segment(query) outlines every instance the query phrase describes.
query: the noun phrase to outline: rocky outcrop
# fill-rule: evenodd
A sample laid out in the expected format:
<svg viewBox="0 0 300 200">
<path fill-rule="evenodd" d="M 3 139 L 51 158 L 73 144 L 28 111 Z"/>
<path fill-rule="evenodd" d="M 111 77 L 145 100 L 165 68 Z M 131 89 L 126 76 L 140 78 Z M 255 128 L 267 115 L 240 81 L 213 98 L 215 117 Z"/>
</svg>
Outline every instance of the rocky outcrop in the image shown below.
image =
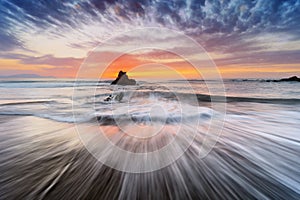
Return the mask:
<svg viewBox="0 0 300 200">
<path fill-rule="evenodd" d="M 292 76 L 292 77 L 280 79 L 278 80 L 267 80 L 267 82 L 300 82 L 300 78 L 299 78 L 296 76 Z"/>
<path fill-rule="evenodd" d="M 120 71 L 117 78 L 110 84 L 113 85 L 136 85 L 136 81 L 133 79 L 129 79 L 127 74 L 125 73 L 127 72 Z"/>
<path fill-rule="evenodd" d="M 279 82 L 292 81 L 300 82 L 300 78 L 299 78 L 296 76 L 292 76 L 292 77 L 281 79 L 280 78 Z"/>
</svg>

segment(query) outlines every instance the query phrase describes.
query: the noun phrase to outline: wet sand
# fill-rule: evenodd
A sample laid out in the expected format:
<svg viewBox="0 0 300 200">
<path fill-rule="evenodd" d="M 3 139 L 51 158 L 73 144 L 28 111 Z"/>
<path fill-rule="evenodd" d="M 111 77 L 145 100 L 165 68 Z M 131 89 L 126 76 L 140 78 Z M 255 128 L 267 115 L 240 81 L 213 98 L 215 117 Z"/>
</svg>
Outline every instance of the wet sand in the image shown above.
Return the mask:
<svg viewBox="0 0 300 200">
<path fill-rule="evenodd" d="M 196 142 L 191 147 L 181 158 L 171 165 L 158 171 L 140 174 L 124 173 L 110 168 L 101 164 L 84 148 L 79 139 L 73 124 L 61 123 L 35 117 L 23 117 L 1 116 L 0 121 L 0 189 L 0 199 L 257 199 L 299 199 L 300 193 L 299 155 L 300 149 L 298 140 L 265 134 L 259 134 L 254 130 L 242 128 L 235 124 L 226 124 L 224 132 L 216 146 L 205 159 L 200 159 L 195 156 L 192 149 Z"/>
</svg>

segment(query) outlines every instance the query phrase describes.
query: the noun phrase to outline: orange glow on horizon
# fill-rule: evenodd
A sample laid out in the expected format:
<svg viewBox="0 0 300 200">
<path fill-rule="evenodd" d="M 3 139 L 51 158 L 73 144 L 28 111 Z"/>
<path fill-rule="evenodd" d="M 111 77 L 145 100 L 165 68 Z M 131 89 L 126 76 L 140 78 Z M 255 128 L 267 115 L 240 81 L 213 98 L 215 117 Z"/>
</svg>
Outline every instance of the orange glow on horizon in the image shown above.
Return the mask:
<svg viewBox="0 0 300 200">
<path fill-rule="evenodd" d="M 120 70 L 126 71 L 131 78 L 137 79 L 142 78 L 151 79 L 155 79 L 159 78 L 164 79 L 170 79 L 181 76 L 185 78 L 190 78 L 201 77 L 198 71 L 189 63 L 180 57 L 170 53 L 166 57 L 166 53 L 164 53 L 164 58 L 159 58 L 159 54 L 157 57 L 153 58 L 153 56 L 149 57 L 146 55 L 141 55 L 143 56 L 138 55 L 126 54 L 120 57 L 114 61 L 107 67 L 102 76 L 103 79 L 111 79 L 115 78 Z"/>
<path fill-rule="evenodd" d="M 117 59 L 109 65 L 102 75 L 101 79 L 113 79 L 117 76 L 119 71 L 122 70 L 127 72 L 130 78 L 139 79 L 160 79 L 175 79 L 179 74 L 188 79 L 201 79 L 201 74 L 192 65 L 181 58 L 170 54 L 169 56 L 163 58 L 157 57 L 148 57 L 144 55 L 142 56 L 130 54 L 125 54 Z M 258 66 L 246 65 L 229 65 L 218 67 L 220 73 L 223 78 L 242 78 L 247 77 L 254 78 L 277 77 L 284 77 L 294 75 L 300 76 L 300 69 L 298 64 L 262 64 Z M 8 73 L 8 75 L 20 73 L 30 74 L 33 73 L 43 76 L 53 76 L 59 78 L 76 78 L 76 76 L 79 66 L 70 66 L 61 64 L 61 66 L 56 66 L 44 64 L 24 64 L 15 59 L 0 59 L 0 73 L 4 75 Z M 95 60 L 94 67 L 88 72 L 87 72 L 83 78 L 99 78 L 99 68 L 102 64 Z M 201 69 L 201 73 L 205 72 L 210 69 Z"/>
</svg>

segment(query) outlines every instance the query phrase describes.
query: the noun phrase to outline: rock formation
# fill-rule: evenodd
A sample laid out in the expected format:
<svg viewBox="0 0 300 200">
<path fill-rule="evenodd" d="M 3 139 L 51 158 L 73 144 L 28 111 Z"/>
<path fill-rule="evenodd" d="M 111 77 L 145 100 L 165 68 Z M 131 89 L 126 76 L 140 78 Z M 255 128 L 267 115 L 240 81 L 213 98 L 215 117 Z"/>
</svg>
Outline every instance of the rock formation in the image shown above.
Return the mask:
<svg viewBox="0 0 300 200">
<path fill-rule="evenodd" d="M 300 82 L 300 78 L 299 78 L 296 76 L 292 76 L 292 77 L 280 79 L 278 80 L 267 80 L 267 82 Z"/>
<path fill-rule="evenodd" d="M 280 78 L 279 82 L 289 81 L 293 81 L 300 82 L 300 78 L 299 78 L 296 76 L 292 76 L 292 77 L 281 79 Z"/>
<path fill-rule="evenodd" d="M 110 84 L 113 85 L 136 85 L 136 81 L 133 79 L 129 79 L 126 73 L 127 72 L 120 71 L 117 78 Z"/>
</svg>

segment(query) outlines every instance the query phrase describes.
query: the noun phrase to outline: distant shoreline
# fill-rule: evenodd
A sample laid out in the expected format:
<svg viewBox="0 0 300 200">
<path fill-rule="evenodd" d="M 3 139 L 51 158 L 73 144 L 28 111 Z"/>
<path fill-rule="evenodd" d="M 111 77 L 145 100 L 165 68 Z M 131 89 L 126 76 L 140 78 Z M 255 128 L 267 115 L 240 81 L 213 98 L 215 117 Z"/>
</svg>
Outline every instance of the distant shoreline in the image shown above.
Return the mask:
<svg viewBox="0 0 300 200">
<path fill-rule="evenodd" d="M 43 76 L 35 74 L 14 74 L 16 75 L 12 75 L 0 76 L 1 79 L 5 79 L 18 78 L 57 78 L 53 76 Z"/>
</svg>

